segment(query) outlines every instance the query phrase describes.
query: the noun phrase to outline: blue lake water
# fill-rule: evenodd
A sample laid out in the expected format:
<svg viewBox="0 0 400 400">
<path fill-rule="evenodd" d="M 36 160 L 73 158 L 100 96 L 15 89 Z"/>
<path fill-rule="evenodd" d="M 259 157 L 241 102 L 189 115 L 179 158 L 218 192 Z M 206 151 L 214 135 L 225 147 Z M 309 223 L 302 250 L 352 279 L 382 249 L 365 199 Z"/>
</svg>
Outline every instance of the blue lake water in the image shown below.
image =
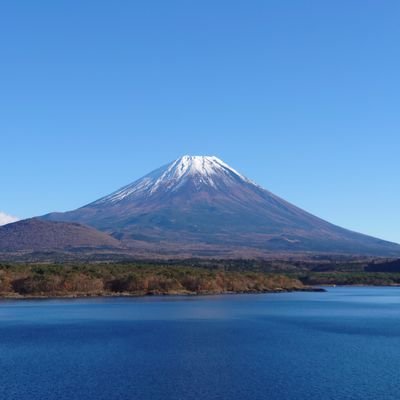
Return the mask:
<svg viewBox="0 0 400 400">
<path fill-rule="evenodd" d="M 165 297 L 24 301 L 0 301 L 0 400 L 87 399 L 91 400 L 172 399 L 338 399 L 387 400 L 400 398 L 400 288 L 329 288 L 327 293 L 297 293 L 193 297 Z"/>
</svg>

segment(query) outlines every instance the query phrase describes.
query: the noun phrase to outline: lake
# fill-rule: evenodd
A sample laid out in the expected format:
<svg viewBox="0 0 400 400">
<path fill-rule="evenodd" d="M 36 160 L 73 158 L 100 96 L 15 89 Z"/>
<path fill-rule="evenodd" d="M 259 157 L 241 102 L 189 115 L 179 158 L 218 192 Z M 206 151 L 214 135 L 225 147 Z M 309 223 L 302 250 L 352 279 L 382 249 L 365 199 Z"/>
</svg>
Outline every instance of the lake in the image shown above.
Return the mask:
<svg viewBox="0 0 400 400">
<path fill-rule="evenodd" d="M 106 298 L 93 299 L 0 301 L 0 400 L 78 399 L 82 400 L 181 399 L 338 399 L 387 400 L 400 398 L 400 288 L 339 287 L 328 288 L 326 293 L 294 293 L 189 297 Z"/>
</svg>

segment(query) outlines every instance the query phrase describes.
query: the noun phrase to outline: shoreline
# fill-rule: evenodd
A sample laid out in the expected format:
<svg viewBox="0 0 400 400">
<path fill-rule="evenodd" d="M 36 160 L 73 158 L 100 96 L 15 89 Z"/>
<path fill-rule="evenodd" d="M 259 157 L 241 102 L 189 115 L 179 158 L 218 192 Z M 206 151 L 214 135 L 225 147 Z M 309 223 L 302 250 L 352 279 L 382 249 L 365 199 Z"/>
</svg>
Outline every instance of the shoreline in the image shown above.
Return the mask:
<svg viewBox="0 0 400 400">
<path fill-rule="evenodd" d="M 102 293 L 82 293 L 42 295 L 24 295 L 11 293 L 9 294 L 0 294 L 0 300 L 42 300 L 65 299 L 112 298 L 133 298 L 156 297 L 170 297 L 174 296 L 181 297 L 195 297 L 210 296 L 231 295 L 254 294 L 274 294 L 281 293 L 304 292 L 326 292 L 325 288 L 308 286 L 303 288 L 281 288 L 259 291 L 234 291 L 212 292 L 198 292 L 200 293 L 192 292 L 159 292 L 137 293 L 118 292 Z"/>
</svg>

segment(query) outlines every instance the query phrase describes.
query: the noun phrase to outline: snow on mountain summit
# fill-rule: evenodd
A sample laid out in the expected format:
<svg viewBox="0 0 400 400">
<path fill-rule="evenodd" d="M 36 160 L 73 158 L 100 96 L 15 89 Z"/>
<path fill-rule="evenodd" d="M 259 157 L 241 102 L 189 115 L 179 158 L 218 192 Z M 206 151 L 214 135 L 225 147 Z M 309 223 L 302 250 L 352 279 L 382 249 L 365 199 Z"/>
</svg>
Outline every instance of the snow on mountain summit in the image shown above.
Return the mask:
<svg viewBox="0 0 400 400">
<path fill-rule="evenodd" d="M 160 177 L 159 182 L 166 179 L 171 180 L 179 180 L 191 176 L 197 176 L 205 180 L 203 181 L 214 187 L 214 183 L 212 177 L 216 175 L 223 175 L 228 173 L 233 174 L 242 179 L 247 180 L 242 175 L 218 158 L 214 156 L 192 156 L 186 155 L 169 164 L 167 171 Z"/>
<path fill-rule="evenodd" d="M 217 189 L 221 184 L 228 185 L 238 181 L 255 184 L 216 156 L 194 156 L 186 155 L 181 157 L 169 164 L 154 171 L 140 179 L 101 199 L 96 202 L 97 204 L 110 202 L 112 203 L 120 201 L 131 196 L 140 194 L 150 196 L 162 188 L 163 190 L 172 192 L 177 190 L 188 182 L 192 183 L 196 189 L 205 188 L 207 187 Z"/>
</svg>

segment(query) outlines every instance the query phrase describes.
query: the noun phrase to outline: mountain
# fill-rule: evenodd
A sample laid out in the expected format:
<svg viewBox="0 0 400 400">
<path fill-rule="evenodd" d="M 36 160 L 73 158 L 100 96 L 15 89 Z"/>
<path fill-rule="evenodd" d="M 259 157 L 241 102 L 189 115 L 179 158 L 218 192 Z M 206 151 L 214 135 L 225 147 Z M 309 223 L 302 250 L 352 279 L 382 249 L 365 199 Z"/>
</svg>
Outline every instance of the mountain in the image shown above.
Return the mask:
<svg viewBox="0 0 400 400">
<path fill-rule="evenodd" d="M 306 212 L 280 198 L 256 184 L 216 157 L 200 156 L 184 156 L 105 197 L 76 210 L 64 213 L 54 213 L 41 217 L 45 220 L 79 222 L 111 234 L 127 243 L 141 243 L 161 251 L 188 249 L 191 255 L 202 255 L 228 254 L 242 250 L 249 254 L 249 250 L 280 253 L 305 252 L 381 255 L 400 255 L 400 245 L 388 242 L 340 228 Z"/>
<path fill-rule="evenodd" d="M 27 219 L 0 227 L 0 252 L 13 252 L 22 251 L 29 252 L 55 250 L 99 248 L 116 248 L 120 247 L 119 241 L 105 233 L 76 223 L 71 223 L 44 221 L 39 219 Z"/>
</svg>

